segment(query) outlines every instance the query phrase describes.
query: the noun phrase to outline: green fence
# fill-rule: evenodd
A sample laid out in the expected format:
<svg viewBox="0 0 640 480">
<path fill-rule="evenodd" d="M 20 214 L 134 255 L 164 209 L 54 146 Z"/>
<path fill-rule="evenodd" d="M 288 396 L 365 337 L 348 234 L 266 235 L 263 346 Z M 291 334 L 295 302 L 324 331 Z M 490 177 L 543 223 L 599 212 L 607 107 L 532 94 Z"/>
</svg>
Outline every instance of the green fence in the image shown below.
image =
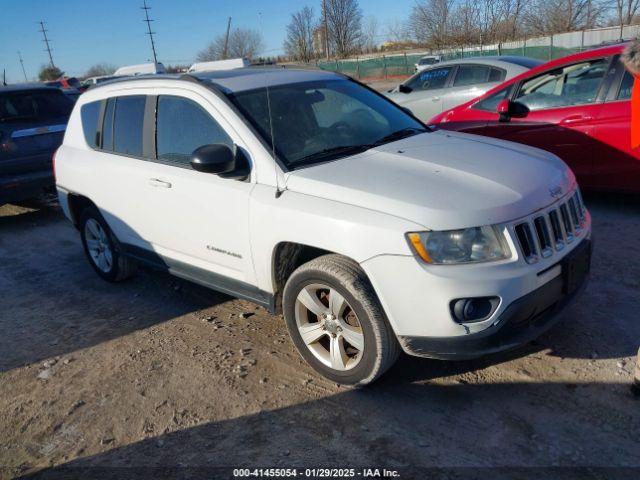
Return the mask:
<svg viewBox="0 0 640 480">
<path fill-rule="evenodd" d="M 415 70 L 415 65 L 426 53 L 399 55 L 384 55 L 374 58 L 322 61 L 317 64 L 320 69 L 340 72 L 358 79 L 380 79 L 412 75 Z M 562 57 L 581 50 L 581 48 L 564 48 L 551 45 L 543 46 L 528 46 L 524 43 L 522 47 L 479 50 L 467 50 L 461 49 L 445 54 L 441 54 L 442 60 L 448 60 L 481 56 L 514 55 L 529 57 L 545 61 Z"/>
</svg>

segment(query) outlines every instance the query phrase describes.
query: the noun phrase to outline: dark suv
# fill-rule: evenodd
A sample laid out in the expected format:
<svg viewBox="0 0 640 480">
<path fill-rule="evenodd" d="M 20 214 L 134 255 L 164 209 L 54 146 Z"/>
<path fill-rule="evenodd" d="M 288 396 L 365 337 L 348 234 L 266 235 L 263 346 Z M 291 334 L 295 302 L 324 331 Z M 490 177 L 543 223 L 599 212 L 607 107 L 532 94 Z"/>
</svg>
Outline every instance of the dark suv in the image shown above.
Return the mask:
<svg viewBox="0 0 640 480">
<path fill-rule="evenodd" d="M 30 85 L 13 85 L 0 87 L 0 205 L 36 197 L 55 185 L 52 166 L 52 156 L 62 142 L 68 119 L 73 107 L 73 101 L 56 88 L 34 84 Z"/>
</svg>

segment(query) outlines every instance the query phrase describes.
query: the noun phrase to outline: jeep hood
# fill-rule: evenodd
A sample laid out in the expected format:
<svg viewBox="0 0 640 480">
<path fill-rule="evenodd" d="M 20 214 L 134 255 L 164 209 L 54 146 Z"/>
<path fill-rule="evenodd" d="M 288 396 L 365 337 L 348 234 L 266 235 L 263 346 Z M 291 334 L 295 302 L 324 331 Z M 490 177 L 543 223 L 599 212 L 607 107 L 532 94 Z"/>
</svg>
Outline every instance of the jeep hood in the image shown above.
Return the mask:
<svg viewBox="0 0 640 480">
<path fill-rule="evenodd" d="M 525 216 L 554 202 L 550 191 L 560 187 L 564 196 L 575 184 L 575 177 L 568 167 L 554 155 L 538 149 L 510 142 L 455 132 L 436 131 L 417 135 L 381 146 L 356 155 L 296 170 L 287 175 L 286 186 L 288 190 L 358 206 L 403 218 L 432 230 L 445 230 L 502 223 Z"/>
</svg>

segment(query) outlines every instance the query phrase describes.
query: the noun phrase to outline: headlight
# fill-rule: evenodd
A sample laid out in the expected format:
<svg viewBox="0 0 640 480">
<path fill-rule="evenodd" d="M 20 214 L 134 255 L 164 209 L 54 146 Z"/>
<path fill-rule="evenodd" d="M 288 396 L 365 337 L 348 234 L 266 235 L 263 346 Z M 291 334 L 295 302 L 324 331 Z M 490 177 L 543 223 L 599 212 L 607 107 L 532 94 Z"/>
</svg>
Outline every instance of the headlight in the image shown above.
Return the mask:
<svg viewBox="0 0 640 480">
<path fill-rule="evenodd" d="M 483 226 L 457 230 L 417 232 L 407 234 L 409 242 L 414 251 L 427 263 L 436 264 L 453 264 L 496 261 L 511 257 L 511 253 L 503 235 L 496 226 Z"/>
</svg>

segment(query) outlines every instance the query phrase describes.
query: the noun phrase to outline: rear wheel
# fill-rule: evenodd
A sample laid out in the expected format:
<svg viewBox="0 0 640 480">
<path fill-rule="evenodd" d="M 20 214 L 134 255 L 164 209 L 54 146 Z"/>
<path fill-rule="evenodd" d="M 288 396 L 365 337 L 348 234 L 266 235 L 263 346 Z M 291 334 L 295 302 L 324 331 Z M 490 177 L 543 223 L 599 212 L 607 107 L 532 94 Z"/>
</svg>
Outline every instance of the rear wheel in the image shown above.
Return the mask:
<svg viewBox="0 0 640 480">
<path fill-rule="evenodd" d="M 286 324 L 293 341 L 301 355 L 314 369 L 324 376 L 339 383 L 349 385 L 365 385 L 372 382 L 385 372 L 395 361 L 399 353 L 399 346 L 369 281 L 359 265 L 350 259 L 337 255 L 325 255 L 299 267 L 290 277 L 285 287 L 283 301 Z"/>
<path fill-rule="evenodd" d="M 88 207 L 82 212 L 79 224 L 84 251 L 91 265 L 98 274 L 107 281 L 116 282 L 124 280 L 130 277 L 135 273 L 136 267 L 135 263 L 121 253 L 120 245 L 98 210 L 94 207 Z"/>
</svg>

